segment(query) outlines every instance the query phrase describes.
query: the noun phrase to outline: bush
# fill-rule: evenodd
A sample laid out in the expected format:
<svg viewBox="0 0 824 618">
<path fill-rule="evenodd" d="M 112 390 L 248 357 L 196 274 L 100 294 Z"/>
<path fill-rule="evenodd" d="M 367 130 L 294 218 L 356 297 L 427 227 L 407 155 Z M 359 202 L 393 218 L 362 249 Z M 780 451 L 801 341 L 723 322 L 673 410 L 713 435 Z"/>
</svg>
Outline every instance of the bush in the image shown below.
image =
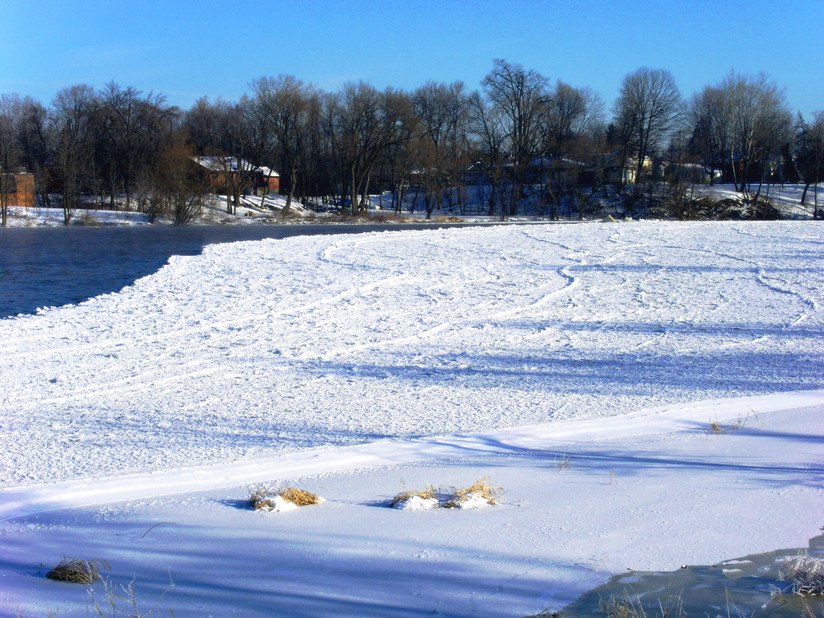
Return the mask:
<svg viewBox="0 0 824 618">
<path fill-rule="evenodd" d="M 91 561 L 75 559 L 70 559 L 64 558 L 58 565 L 53 568 L 46 574 L 46 578 L 53 580 L 73 583 L 90 584 L 101 579 L 98 563 L 108 568 L 108 564 L 104 562 Z"/>
<path fill-rule="evenodd" d="M 792 592 L 797 595 L 806 596 L 824 596 L 824 559 L 802 556 L 798 556 L 784 562 L 779 567 L 780 580 L 792 582 Z"/>
<path fill-rule="evenodd" d="M 747 203 L 747 214 L 750 219 L 761 220 L 778 220 L 782 218 L 781 213 L 772 203 L 768 198 L 759 196 Z"/>
</svg>

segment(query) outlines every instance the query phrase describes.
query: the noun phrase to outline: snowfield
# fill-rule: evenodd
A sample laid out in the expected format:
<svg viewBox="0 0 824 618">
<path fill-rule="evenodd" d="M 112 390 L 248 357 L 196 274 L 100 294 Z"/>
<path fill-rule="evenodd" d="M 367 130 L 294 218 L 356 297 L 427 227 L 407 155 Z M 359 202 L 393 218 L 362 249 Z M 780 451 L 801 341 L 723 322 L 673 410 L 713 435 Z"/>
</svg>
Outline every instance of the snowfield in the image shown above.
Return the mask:
<svg viewBox="0 0 824 618">
<path fill-rule="evenodd" d="M 805 544 L 824 523 L 824 234 L 816 222 L 640 223 L 511 226 L 294 238 L 210 246 L 200 256 L 172 258 L 166 267 L 115 294 L 0 322 L 0 522 L 0 615 L 57 609 L 69 616 L 83 608 L 83 590 L 42 579 L 40 563 L 50 566 L 64 556 L 108 560 L 115 584 L 136 577 L 139 596 L 155 601 L 173 576 L 175 584 L 160 604 L 180 615 L 405 615 L 437 612 L 450 615 L 522 615 L 561 605 L 625 569 L 668 569 Z M 504 489 L 503 505 L 477 510 L 416 512 L 383 508 L 383 502 L 403 488 L 423 488 L 424 484 L 466 485 L 485 475 Z M 328 501 L 290 513 L 262 515 L 242 508 L 247 483 L 299 481 Z"/>
</svg>

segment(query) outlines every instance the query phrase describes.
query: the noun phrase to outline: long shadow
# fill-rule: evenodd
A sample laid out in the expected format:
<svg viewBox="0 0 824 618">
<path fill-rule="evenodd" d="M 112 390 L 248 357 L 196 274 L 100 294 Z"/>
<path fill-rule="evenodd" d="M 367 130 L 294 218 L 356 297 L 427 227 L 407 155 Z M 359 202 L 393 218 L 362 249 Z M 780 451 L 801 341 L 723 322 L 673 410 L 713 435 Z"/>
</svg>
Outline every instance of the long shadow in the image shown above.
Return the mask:
<svg viewBox="0 0 824 618">
<path fill-rule="evenodd" d="M 824 339 L 824 329 L 807 327 L 787 327 L 776 325 L 747 322 L 702 323 L 625 321 L 612 319 L 608 321 L 586 320 L 565 321 L 525 319 L 523 320 L 506 320 L 506 327 L 535 331 L 549 327 L 563 331 L 578 332 L 612 332 L 650 334 L 658 334 L 675 333 L 680 334 L 722 336 L 726 338 L 735 339 L 747 338 L 754 339 L 766 336 L 785 339 Z"/>
<path fill-rule="evenodd" d="M 106 560 L 111 568 L 103 574 L 118 589 L 134 580 L 139 610 L 146 611 L 167 591 L 157 610 L 162 616 L 173 610 L 175 615 L 404 616 L 424 614 L 506 616 L 540 610 L 534 604 L 551 575 L 580 573 L 588 581 L 603 579 L 584 568 L 535 564 L 533 556 L 513 555 L 483 548 L 482 558 L 475 549 L 439 545 L 449 556 L 423 566 L 418 554 L 427 547 L 394 534 L 376 536 L 368 531 L 330 534 L 293 525 L 279 525 L 276 516 L 265 520 L 252 513 L 238 513 L 229 521 L 217 519 L 198 524 L 175 524 L 156 529 L 151 535 L 140 539 L 139 532 L 157 523 L 147 519 L 124 522 L 80 523 L 76 521 L 38 537 L 34 547 L 19 539 L 0 539 L 5 558 L 0 564 L 0 573 L 13 576 L 23 599 L 37 599 L 59 609 L 61 615 L 80 615 L 89 597 L 86 588 L 45 580 L 41 565 L 59 561 L 63 555 L 84 552 L 84 559 Z M 366 558 L 361 550 L 364 546 L 388 543 L 386 553 L 372 551 Z M 106 600 L 100 583 L 94 587 L 96 598 Z M 389 519 L 402 520 L 403 516 L 391 511 Z"/>
<path fill-rule="evenodd" d="M 383 364 L 327 361 L 310 361 L 301 367 L 308 374 L 349 376 L 354 372 L 363 377 L 391 373 L 396 379 L 429 385 L 454 384 L 459 378 L 468 387 L 483 389 L 497 389 L 504 385 L 510 388 L 527 390 L 533 388 L 557 392 L 593 394 L 608 388 L 613 395 L 648 393 L 652 390 L 677 389 L 684 391 L 717 390 L 750 394 L 821 388 L 824 384 L 824 354 L 801 356 L 782 352 L 741 352 L 722 350 L 688 355 L 628 353 L 597 358 L 570 358 L 558 355 L 529 353 L 508 355 L 475 353 L 465 353 L 456 357 L 435 355 L 431 367 L 405 364 L 391 365 L 391 356 Z M 758 366 L 769 368 L 764 374 L 757 371 Z"/>
<path fill-rule="evenodd" d="M 608 469 L 621 477 L 635 477 L 659 470 L 682 470 L 686 473 L 697 471 L 746 474 L 751 483 L 777 488 L 797 487 L 801 486 L 819 488 L 824 477 L 824 465 L 814 466 L 796 466 L 779 464 L 761 465 L 735 461 L 734 458 L 722 459 L 683 457 L 651 451 L 646 452 L 635 450 L 631 452 L 611 450 L 600 448 L 582 448 L 573 446 L 567 449 L 553 447 L 545 449 L 516 447 L 493 438 L 480 440 L 484 445 L 496 449 L 498 456 L 486 457 L 483 464 L 484 468 L 520 468 L 525 466 L 557 470 L 561 461 L 569 460 L 570 469 L 587 471 L 602 476 Z M 488 455 L 490 451 L 471 446 L 456 445 L 455 449 L 468 457 L 481 454 Z M 462 465 L 459 454 L 455 459 L 457 465 Z M 447 467 L 451 464 L 446 461 L 439 465 Z"/>
</svg>

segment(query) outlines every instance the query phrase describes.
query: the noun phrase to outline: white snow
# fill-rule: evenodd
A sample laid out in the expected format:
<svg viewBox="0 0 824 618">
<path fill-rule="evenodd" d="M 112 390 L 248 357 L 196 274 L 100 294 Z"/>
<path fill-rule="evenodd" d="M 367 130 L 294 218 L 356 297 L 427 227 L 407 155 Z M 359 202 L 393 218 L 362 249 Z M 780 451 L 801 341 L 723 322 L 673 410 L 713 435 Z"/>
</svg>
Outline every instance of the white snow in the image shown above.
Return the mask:
<svg viewBox="0 0 824 618">
<path fill-rule="evenodd" d="M 291 615 L 525 614 L 560 606 L 625 569 L 674 569 L 683 564 L 713 563 L 761 551 L 803 545 L 822 526 L 824 445 L 824 239 L 818 222 L 662 223 L 513 226 L 284 239 L 208 247 L 201 256 L 175 257 L 160 271 L 121 291 L 72 306 L 0 321 L 0 521 L 0 614 L 55 609 L 68 616 L 82 610 L 85 592 L 40 576 L 63 556 L 109 561 L 113 583 L 136 579 L 138 596 L 151 606 L 172 578 L 176 582 L 161 604 L 179 615 Z M 401 486 L 465 486 L 486 475 L 505 491 L 497 507 L 464 513 L 447 509 L 410 514 L 383 506 Z M 250 484 L 295 482 L 329 501 L 283 518 L 252 517 L 243 503 Z"/>
<path fill-rule="evenodd" d="M 393 508 L 400 510 L 419 511 L 426 511 L 438 508 L 439 504 L 438 500 L 435 498 L 424 498 L 420 496 L 414 495 L 405 500 L 399 501 L 393 505 Z"/>
<path fill-rule="evenodd" d="M 286 501 L 281 495 L 277 495 L 271 498 L 272 507 L 266 509 L 277 513 L 293 511 L 299 509 L 298 505 L 292 502 Z"/>
<path fill-rule="evenodd" d="M 454 500 L 454 508 L 461 509 L 474 509 L 491 506 L 492 505 L 489 499 L 485 498 L 481 493 L 469 493 Z"/>
</svg>

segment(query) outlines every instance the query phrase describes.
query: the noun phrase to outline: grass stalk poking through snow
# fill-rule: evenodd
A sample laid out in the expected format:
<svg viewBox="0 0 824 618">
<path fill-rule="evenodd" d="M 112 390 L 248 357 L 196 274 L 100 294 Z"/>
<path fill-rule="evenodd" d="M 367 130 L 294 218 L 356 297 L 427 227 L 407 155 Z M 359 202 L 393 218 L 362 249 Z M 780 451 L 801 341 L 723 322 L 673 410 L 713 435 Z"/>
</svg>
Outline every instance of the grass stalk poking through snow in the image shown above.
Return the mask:
<svg viewBox="0 0 824 618">
<path fill-rule="evenodd" d="M 725 433 L 729 430 L 736 430 L 744 427 L 749 422 L 752 420 L 759 421 L 758 415 L 753 411 L 752 410 L 745 416 L 738 417 L 732 424 L 724 425 L 717 419 L 711 419 L 709 423 L 709 430 L 715 434 L 721 434 Z"/>
<path fill-rule="evenodd" d="M 793 594 L 804 596 L 824 596 L 824 559 L 801 555 L 785 561 L 779 567 L 780 580 L 791 582 Z"/>
<path fill-rule="evenodd" d="M 634 597 L 626 590 L 620 597 L 611 597 L 600 602 L 601 610 L 610 618 L 647 618 L 648 615 L 642 604 L 639 596 Z M 687 616 L 683 608 L 683 603 L 680 595 L 671 595 L 668 589 L 665 597 L 659 600 L 657 611 L 653 615 L 657 618 L 683 618 Z"/>
</svg>

